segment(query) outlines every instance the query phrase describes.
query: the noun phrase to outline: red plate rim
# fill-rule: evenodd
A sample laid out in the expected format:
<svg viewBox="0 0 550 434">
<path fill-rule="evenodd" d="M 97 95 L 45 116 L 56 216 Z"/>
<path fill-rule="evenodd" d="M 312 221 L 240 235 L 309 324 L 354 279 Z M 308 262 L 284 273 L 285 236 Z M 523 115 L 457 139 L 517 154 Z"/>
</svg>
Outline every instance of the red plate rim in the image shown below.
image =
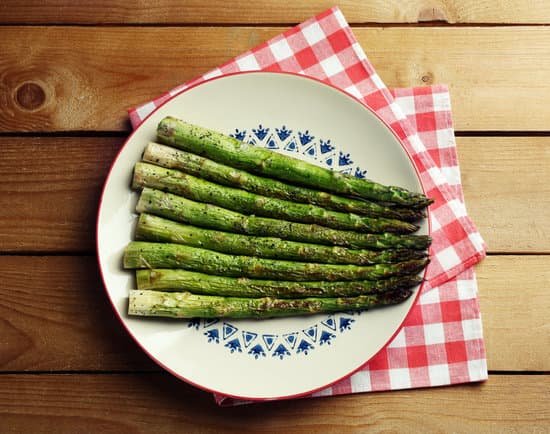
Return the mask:
<svg viewBox="0 0 550 434">
<path fill-rule="evenodd" d="M 104 290 L 115 313 L 117 318 L 129 335 L 145 354 L 158 365 L 175 377 L 202 390 L 230 398 L 257 402 L 277 400 L 301 398 L 329 387 L 354 374 L 380 353 L 394 338 L 402 328 L 410 313 L 417 303 L 425 282 L 425 278 L 429 265 L 424 269 L 423 278 L 414 300 L 407 314 L 396 330 L 374 355 L 346 374 L 322 386 L 300 393 L 266 398 L 250 397 L 230 394 L 203 386 L 188 379 L 177 373 L 154 357 L 141 343 L 128 327 L 118 311 L 108 291 L 99 255 L 99 216 L 102 206 L 106 187 L 109 181 L 114 167 L 119 158 L 122 151 L 143 123 L 167 103 L 176 97 L 194 88 L 210 82 L 237 75 L 260 74 L 269 74 L 293 76 L 316 82 L 329 87 L 359 103 L 379 120 L 389 130 L 399 143 L 409 159 L 414 169 L 420 184 L 423 194 L 427 193 L 414 160 L 400 138 L 386 121 L 381 118 L 378 114 L 355 96 L 331 84 L 319 79 L 301 74 L 290 72 L 252 71 L 240 71 L 211 78 L 192 85 L 171 97 L 154 109 L 128 137 L 120 148 L 110 167 L 103 186 L 96 217 L 96 256 Z M 430 211 L 427 207 L 428 235 L 431 235 L 431 228 Z"/>
</svg>

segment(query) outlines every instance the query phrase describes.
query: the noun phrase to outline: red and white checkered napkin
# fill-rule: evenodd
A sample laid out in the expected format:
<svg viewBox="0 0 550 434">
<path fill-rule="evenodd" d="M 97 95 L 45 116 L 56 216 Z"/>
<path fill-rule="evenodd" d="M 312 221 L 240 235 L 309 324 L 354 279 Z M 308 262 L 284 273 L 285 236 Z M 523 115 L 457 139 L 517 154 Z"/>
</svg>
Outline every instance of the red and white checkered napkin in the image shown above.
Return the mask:
<svg viewBox="0 0 550 434">
<path fill-rule="evenodd" d="M 431 261 L 419 301 L 408 316 L 402 329 L 387 346 L 356 373 L 311 396 L 321 396 L 444 385 L 485 380 L 487 371 L 475 275 L 471 267 L 485 256 L 485 243 L 466 212 L 464 204 L 452 124 L 449 91 L 443 86 L 388 90 L 368 61 L 340 10 L 334 7 L 239 56 L 219 67 L 175 89 L 153 101 L 129 111 L 131 123 L 135 128 L 159 105 L 190 86 L 211 78 L 234 72 L 257 70 L 294 72 L 317 78 L 336 86 L 356 97 L 380 115 L 402 140 L 417 166 L 427 195 L 436 201 L 430 208 L 432 236 Z M 225 405 L 236 405 L 244 402 L 216 394 L 217 403 Z"/>
</svg>

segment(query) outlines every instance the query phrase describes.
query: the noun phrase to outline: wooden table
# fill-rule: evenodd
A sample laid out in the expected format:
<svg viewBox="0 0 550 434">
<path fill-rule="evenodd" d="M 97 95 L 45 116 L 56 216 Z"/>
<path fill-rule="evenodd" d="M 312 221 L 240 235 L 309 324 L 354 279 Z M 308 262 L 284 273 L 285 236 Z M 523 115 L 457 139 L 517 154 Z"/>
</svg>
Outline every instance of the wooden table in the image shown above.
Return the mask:
<svg viewBox="0 0 550 434">
<path fill-rule="evenodd" d="M 0 358 L 0 432 L 223 432 L 362 432 L 368 429 L 414 432 L 550 432 L 550 255 L 550 27 L 550 4 L 544 0 L 503 0 L 496 2 L 473 0 L 410 1 L 342 0 L 339 4 L 381 77 L 392 87 L 442 83 L 450 84 L 467 205 L 488 244 L 489 257 L 477 268 L 490 376 L 485 384 L 271 403 L 235 408 L 217 408 L 210 395 L 180 382 L 160 370 L 138 349 L 115 319 L 101 287 L 94 252 L 94 231 L 98 199 L 109 165 L 130 130 L 125 110 L 205 71 L 331 5 L 325 1 L 159 0 L 155 2 L 4 0 L 0 3 Z"/>
</svg>

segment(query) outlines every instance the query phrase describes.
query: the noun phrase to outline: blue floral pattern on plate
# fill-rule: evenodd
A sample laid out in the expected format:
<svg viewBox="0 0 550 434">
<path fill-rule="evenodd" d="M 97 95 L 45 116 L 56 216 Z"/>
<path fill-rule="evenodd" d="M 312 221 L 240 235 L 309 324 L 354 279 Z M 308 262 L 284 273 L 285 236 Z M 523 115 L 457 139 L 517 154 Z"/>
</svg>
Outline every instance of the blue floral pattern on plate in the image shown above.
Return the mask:
<svg viewBox="0 0 550 434">
<path fill-rule="evenodd" d="M 321 320 L 303 329 L 289 332 L 281 335 L 261 333 L 250 330 L 241 330 L 234 324 L 216 319 L 192 319 L 188 321 L 188 327 L 202 333 L 209 343 L 222 345 L 232 354 L 245 353 L 257 360 L 269 357 L 281 360 L 296 355 L 306 356 L 320 346 L 329 346 L 341 334 L 351 329 L 355 321 L 353 317 L 361 312 L 344 312 L 327 315 Z M 361 178 L 366 177 L 366 171 L 355 165 L 349 154 L 342 153 L 330 139 L 318 138 L 310 130 L 302 131 L 290 129 L 285 125 L 275 128 L 267 127 L 259 123 L 258 127 L 247 129 L 235 129 L 231 136 L 248 143 L 289 154 L 302 154 L 317 161 L 324 167 Z"/>
<path fill-rule="evenodd" d="M 260 124 L 257 127 L 245 129 L 236 129 L 231 135 L 239 140 L 259 146 L 288 153 L 302 154 L 317 161 L 327 168 L 362 178 L 366 177 L 366 171 L 354 164 L 349 153 L 344 153 L 329 139 L 318 137 L 309 130 L 301 131 L 292 129 L 285 125 L 273 128 Z"/>
<path fill-rule="evenodd" d="M 302 330 L 279 335 L 269 333 L 263 334 L 248 330 L 241 330 L 230 322 L 213 322 L 208 320 L 194 319 L 188 321 L 188 327 L 196 330 L 200 330 L 209 343 L 222 345 L 232 353 L 245 353 L 257 359 L 271 357 L 282 360 L 293 355 L 307 355 L 319 346 L 330 345 L 337 336 L 351 329 L 352 325 L 356 320 L 352 317 L 360 314 L 360 312 L 346 312 L 327 315 L 324 319 Z"/>
</svg>

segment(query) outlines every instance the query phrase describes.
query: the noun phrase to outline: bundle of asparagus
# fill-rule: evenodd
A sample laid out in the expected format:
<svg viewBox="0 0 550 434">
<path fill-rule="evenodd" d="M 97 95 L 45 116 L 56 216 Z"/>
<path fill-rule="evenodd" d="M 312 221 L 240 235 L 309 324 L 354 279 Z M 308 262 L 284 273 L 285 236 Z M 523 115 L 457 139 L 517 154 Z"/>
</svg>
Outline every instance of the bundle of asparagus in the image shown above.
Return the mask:
<svg viewBox="0 0 550 434">
<path fill-rule="evenodd" d="M 216 132 L 169 117 L 159 122 L 157 139 L 164 144 L 149 143 L 140 162 L 135 165 L 132 187 L 142 191 L 136 209 L 141 214 L 136 229 L 136 240 L 126 247 L 123 267 L 136 270 L 137 290 L 130 291 L 129 314 L 142 316 L 263 318 L 369 308 L 399 303 L 411 295 L 413 287 L 422 281 L 417 275 L 429 262 L 426 251 L 431 241 L 430 237 L 413 234 L 431 200 L 421 194 L 341 174 L 268 150 L 252 146 Z"/>
</svg>

